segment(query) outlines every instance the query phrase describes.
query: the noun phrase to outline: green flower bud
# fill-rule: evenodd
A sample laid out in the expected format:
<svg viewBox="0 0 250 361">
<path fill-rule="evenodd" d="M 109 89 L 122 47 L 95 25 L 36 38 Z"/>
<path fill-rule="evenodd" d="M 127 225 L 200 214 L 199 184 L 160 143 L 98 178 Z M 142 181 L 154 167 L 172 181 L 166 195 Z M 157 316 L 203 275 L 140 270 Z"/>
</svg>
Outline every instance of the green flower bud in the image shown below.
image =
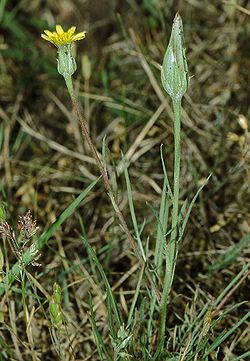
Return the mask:
<svg viewBox="0 0 250 361">
<path fill-rule="evenodd" d="M 56 327 L 58 327 L 62 325 L 62 317 L 61 306 L 58 304 L 51 301 L 49 307 L 50 315 L 51 319 L 51 323 Z"/>
<path fill-rule="evenodd" d="M 58 53 L 57 66 L 59 74 L 60 74 L 65 77 L 71 77 L 75 72 L 77 68 L 76 62 L 72 54 L 72 45 L 71 43 L 60 46 L 58 46 Z"/>
<path fill-rule="evenodd" d="M 60 304 L 61 302 L 61 287 L 56 283 L 54 283 L 53 288 L 53 295 L 52 297 L 54 302 Z"/>
<path fill-rule="evenodd" d="M 53 293 L 49 306 L 50 315 L 52 324 L 56 327 L 60 327 L 62 323 L 62 319 L 61 300 L 61 287 L 56 283 L 54 283 L 53 288 Z"/>
<path fill-rule="evenodd" d="M 4 258 L 3 253 L 1 247 L 0 248 L 0 275 L 2 273 L 4 264 Z"/>
<path fill-rule="evenodd" d="M 4 222 L 6 218 L 6 215 L 4 207 L 0 202 L 0 222 Z"/>
<path fill-rule="evenodd" d="M 187 91 L 189 82 L 187 61 L 186 61 L 184 45 L 183 40 L 183 30 L 182 21 L 180 15 L 177 13 L 174 20 L 170 39 L 164 58 L 162 67 L 161 72 L 161 78 L 162 84 L 166 92 L 169 94 L 173 101 L 180 101 L 183 96 Z"/>
</svg>

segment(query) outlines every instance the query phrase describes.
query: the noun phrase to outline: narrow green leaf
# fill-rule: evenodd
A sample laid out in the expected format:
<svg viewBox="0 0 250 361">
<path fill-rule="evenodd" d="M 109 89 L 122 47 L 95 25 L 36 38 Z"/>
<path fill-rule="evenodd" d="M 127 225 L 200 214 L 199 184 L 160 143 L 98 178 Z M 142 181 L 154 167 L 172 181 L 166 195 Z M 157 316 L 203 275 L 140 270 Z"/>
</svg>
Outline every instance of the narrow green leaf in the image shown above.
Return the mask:
<svg viewBox="0 0 250 361">
<path fill-rule="evenodd" d="M 233 359 L 235 360 L 232 361 L 236 361 L 247 360 L 247 357 L 250 357 L 250 351 L 248 351 L 243 354 Z"/>
<path fill-rule="evenodd" d="M 37 241 L 37 245 L 39 250 L 43 247 L 45 243 L 49 240 L 65 221 L 72 215 L 75 210 L 80 204 L 87 196 L 97 183 L 99 181 L 100 177 L 99 178 L 95 180 L 77 197 L 63 212 L 58 218 L 54 224 L 42 235 L 41 235 Z"/>
<path fill-rule="evenodd" d="M 129 314 L 128 320 L 127 323 L 127 328 L 131 325 L 134 313 L 135 306 L 139 295 L 141 286 L 145 267 L 143 267 L 140 272 L 139 277 L 136 288 L 135 292 L 130 309 Z"/>
<path fill-rule="evenodd" d="M 94 337 L 97 348 L 98 353 L 101 361 L 104 360 L 103 356 L 106 355 L 106 359 L 109 361 L 112 361 L 112 359 L 108 352 L 101 335 L 100 334 L 97 327 L 94 314 L 92 298 L 90 294 L 89 300 L 90 310 L 90 319 L 92 327 Z"/>
<path fill-rule="evenodd" d="M 180 241 L 182 239 L 187 223 L 193 207 L 197 198 L 204 187 L 205 187 L 212 175 L 211 173 L 206 179 L 205 181 L 200 187 L 197 191 L 191 202 L 189 207 L 187 211 L 187 213 L 183 221 L 182 225 L 180 229 L 178 241 Z"/>
<path fill-rule="evenodd" d="M 207 350 L 204 356 L 205 358 L 223 342 L 233 333 L 234 333 L 236 329 L 240 327 L 250 316 L 250 310 L 246 315 L 233 326 L 230 330 L 226 331 L 225 330 L 221 333 Z"/>
<path fill-rule="evenodd" d="M 88 251 L 94 262 L 95 263 L 98 270 L 104 283 L 107 295 L 107 303 L 109 303 L 113 314 L 111 314 L 109 307 L 107 307 L 109 314 L 109 319 L 112 319 L 114 315 L 117 326 L 120 327 L 122 323 L 121 324 L 121 320 L 116 302 L 111 288 L 104 270 L 96 255 L 96 254 L 87 239 L 83 237 L 81 237 L 84 246 Z M 113 324 L 112 327 L 112 337 L 116 336 L 114 331 Z"/>
<path fill-rule="evenodd" d="M 209 266 L 208 271 L 212 272 L 213 271 L 220 270 L 218 269 L 224 268 L 234 261 L 240 255 L 244 248 L 248 246 L 250 243 L 250 234 L 248 234 L 241 238 L 240 242 L 231 247 L 229 247 L 225 254 L 221 255 L 216 262 L 215 262 Z"/>
<path fill-rule="evenodd" d="M 166 181 L 169 197 L 170 195 L 171 202 L 173 199 L 173 194 L 169 180 L 166 167 L 165 164 L 163 153 L 163 145 L 161 145 L 160 150 L 161 161 L 164 175 L 164 179 L 166 179 Z"/>
<path fill-rule="evenodd" d="M 144 261 L 146 262 L 146 258 L 141 239 L 139 231 L 136 217 L 135 212 L 133 201 L 132 193 L 131 184 L 128 171 L 124 157 L 122 158 L 123 162 L 124 172 L 125 176 L 127 191 L 129 204 L 131 216 L 135 232 L 137 241 Z"/>
<path fill-rule="evenodd" d="M 250 260 L 241 270 L 223 290 L 220 294 L 216 299 L 214 303 L 214 307 L 216 307 L 221 301 L 229 291 L 230 289 L 234 287 L 234 286 L 241 278 L 244 274 L 250 267 Z"/>
<path fill-rule="evenodd" d="M 159 214 L 159 218 L 157 218 L 157 232 L 156 236 L 155 257 L 155 261 L 156 271 L 158 275 L 162 275 L 162 263 L 166 240 L 166 234 L 168 221 L 169 205 L 169 197 L 167 193 L 167 180 L 165 175 L 164 178 L 164 182 L 162 192 L 160 208 Z"/>
</svg>

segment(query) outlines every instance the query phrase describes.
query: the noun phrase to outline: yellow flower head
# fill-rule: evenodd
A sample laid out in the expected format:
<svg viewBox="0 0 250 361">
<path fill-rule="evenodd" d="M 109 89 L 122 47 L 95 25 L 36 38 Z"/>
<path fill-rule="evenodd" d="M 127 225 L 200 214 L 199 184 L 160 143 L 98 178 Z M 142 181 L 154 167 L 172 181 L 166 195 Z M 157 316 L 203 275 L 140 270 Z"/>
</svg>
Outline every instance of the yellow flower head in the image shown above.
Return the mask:
<svg viewBox="0 0 250 361">
<path fill-rule="evenodd" d="M 52 32 L 48 30 L 44 30 L 45 34 L 41 34 L 41 37 L 46 40 L 50 42 L 56 46 L 62 46 L 66 44 L 69 44 L 75 41 L 84 39 L 86 35 L 86 31 L 75 34 L 76 28 L 75 26 L 71 27 L 67 32 L 64 31 L 61 25 L 56 25 L 56 31 Z"/>
</svg>

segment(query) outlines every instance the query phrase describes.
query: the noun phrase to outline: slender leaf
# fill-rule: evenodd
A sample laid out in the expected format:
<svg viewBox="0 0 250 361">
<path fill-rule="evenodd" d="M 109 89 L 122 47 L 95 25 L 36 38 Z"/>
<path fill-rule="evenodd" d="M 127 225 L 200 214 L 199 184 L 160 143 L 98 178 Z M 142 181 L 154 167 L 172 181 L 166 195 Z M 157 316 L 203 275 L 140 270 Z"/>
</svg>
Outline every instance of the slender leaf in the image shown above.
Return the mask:
<svg viewBox="0 0 250 361">
<path fill-rule="evenodd" d="M 123 158 L 123 164 L 125 177 L 127 189 L 128 198 L 131 216 L 135 232 L 139 247 L 141 251 L 142 256 L 144 261 L 146 262 L 146 258 L 144 250 L 142 244 L 138 226 L 136 217 L 135 212 L 133 201 L 132 193 L 131 184 L 128 171 L 124 157 Z"/>
<path fill-rule="evenodd" d="M 233 326 L 230 330 L 226 331 L 224 330 L 216 339 L 208 349 L 204 356 L 205 357 L 206 357 L 214 350 L 224 341 L 238 328 L 250 317 L 250 310 L 246 315 Z"/>
<path fill-rule="evenodd" d="M 91 294 L 89 298 L 90 312 L 90 319 L 92 327 L 94 337 L 97 348 L 98 353 L 101 361 L 105 360 L 112 361 L 112 357 L 109 354 L 102 338 L 102 337 L 99 332 L 97 327 L 94 315 L 92 299 Z M 106 359 L 103 358 L 103 353 L 105 353 L 106 357 Z"/>
<path fill-rule="evenodd" d="M 183 221 L 182 225 L 180 229 L 179 238 L 178 240 L 180 241 L 182 239 L 187 223 L 193 207 L 197 198 L 202 190 L 208 182 L 212 174 L 210 174 L 206 179 L 205 181 L 200 187 L 197 191 L 191 202 L 189 207 L 187 211 L 187 213 Z"/>
<path fill-rule="evenodd" d="M 107 294 L 107 302 L 109 307 L 107 307 L 109 315 L 109 319 L 113 319 L 113 314 L 118 327 L 120 327 L 122 324 L 117 305 L 111 288 L 104 270 L 96 255 L 96 254 L 87 239 L 83 237 L 81 237 L 84 246 L 88 251 L 90 255 L 95 263 L 98 270 L 104 283 Z M 112 333 L 112 337 L 116 337 L 113 325 L 111 325 L 112 329 L 111 328 Z"/>
</svg>

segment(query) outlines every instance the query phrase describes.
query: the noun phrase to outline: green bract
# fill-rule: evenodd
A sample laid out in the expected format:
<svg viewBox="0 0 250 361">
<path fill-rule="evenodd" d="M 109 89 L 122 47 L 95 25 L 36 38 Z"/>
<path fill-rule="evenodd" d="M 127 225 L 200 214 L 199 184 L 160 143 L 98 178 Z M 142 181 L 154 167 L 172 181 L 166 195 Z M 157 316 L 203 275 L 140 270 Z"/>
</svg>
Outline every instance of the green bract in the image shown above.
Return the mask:
<svg viewBox="0 0 250 361">
<path fill-rule="evenodd" d="M 170 40 L 164 58 L 162 67 L 161 72 L 161 78 L 162 84 L 166 92 L 169 94 L 173 101 L 179 101 L 183 96 L 187 90 L 189 81 L 188 76 L 188 69 L 183 41 L 183 30 L 182 21 L 180 15 L 177 13 L 174 20 Z"/>
<path fill-rule="evenodd" d="M 58 64 L 57 62 L 58 71 L 61 75 L 65 77 L 73 75 L 77 68 L 76 62 L 72 54 L 72 44 L 64 44 L 66 45 L 58 46 Z"/>
</svg>

